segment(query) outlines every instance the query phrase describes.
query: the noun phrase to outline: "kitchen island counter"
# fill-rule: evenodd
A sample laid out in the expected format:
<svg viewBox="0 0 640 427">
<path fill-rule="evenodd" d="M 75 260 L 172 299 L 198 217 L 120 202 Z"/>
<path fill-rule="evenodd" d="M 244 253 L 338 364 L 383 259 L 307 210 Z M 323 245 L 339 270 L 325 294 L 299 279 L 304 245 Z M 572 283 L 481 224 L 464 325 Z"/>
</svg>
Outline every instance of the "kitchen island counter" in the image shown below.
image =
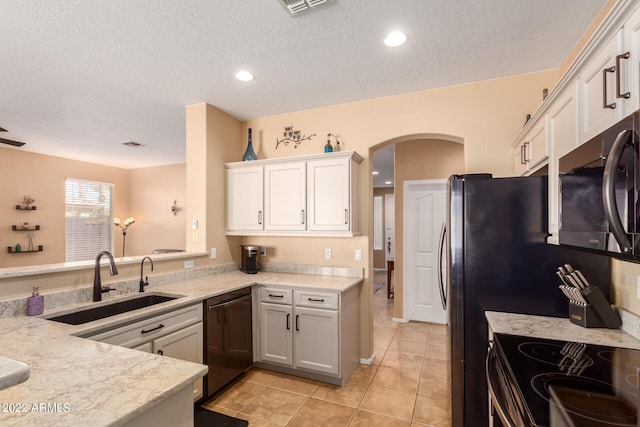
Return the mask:
<svg viewBox="0 0 640 427">
<path fill-rule="evenodd" d="M 582 343 L 634 349 L 640 349 L 640 340 L 620 329 L 594 328 L 586 328 L 572 323 L 566 318 L 560 318 L 500 312 L 487 311 L 485 313 L 490 329 L 494 333 L 499 333 L 565 341 L 582 342 Z"/>
</svg>

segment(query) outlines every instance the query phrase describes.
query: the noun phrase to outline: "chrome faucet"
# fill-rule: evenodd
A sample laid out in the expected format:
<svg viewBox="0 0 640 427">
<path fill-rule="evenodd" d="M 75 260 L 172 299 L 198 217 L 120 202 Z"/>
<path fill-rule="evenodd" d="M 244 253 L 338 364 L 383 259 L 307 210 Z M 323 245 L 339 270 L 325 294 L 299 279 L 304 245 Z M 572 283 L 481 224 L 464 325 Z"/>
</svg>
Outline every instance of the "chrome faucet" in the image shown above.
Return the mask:
<svg viewBox="0 0 640 427">
<path fill-rule="evenodd" d="M 93 301 L 96 302 L 101 301 L 101 294 L 108 292 L 116 288 L 103 287 L 101 283 L 100 270 L 100 259 L 104 254 L 109 258 L 110 266 L 110 275 L 112 276 L 118 274 L 117 268 L 111 253 L 107 251 L 101 251 L 97 256 L 95 262 L 94 282 L 93 287 Z"/>
<path fill-rule="evenodd" d="M 152 272 L 154 268 L 153 261 L 149 256 L 145 256 L 142 260 L 141 263 L 141 271 L 139 292 L 144 292 L 144 287 L 149 285 L 148 284 L 148 275 L 147 278 L 146 276 L 144 282 L 143 279 L 143 273 L 144 261 L 148 259 L 151 263 L 151 270 Z"/>
</svg>

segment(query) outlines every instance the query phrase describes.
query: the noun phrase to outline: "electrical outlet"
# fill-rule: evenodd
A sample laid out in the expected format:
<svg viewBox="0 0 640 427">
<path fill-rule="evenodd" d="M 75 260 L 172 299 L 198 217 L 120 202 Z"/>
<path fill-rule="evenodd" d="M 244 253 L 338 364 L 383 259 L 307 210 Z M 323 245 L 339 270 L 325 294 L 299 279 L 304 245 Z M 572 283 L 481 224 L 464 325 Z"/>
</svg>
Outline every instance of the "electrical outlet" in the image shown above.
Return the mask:
<svg viewBox="0 0 640 427">
<path fill-rule="evenodd" d="M 198 240 L 198 235 L 197 231 L 193 231 L 192 234 L 192 238 L 193 242 L 197 242 Z"/>
<path fill-rule="evenodd" d="M 267 256 L 267 247 L 265 246 L 261 246 L 260 249 L 260 255 L 264 257 Z"/>
<path fill-rule="evenodd" d="M 355 252 L 355 260 L 357 261 L 361 261 L 362 259 L 362 250 L 360 249 L 356 249 Z"/>
<path fill-rule="evenodd" d="M 331 252 L 332 252 L 331 248 L 325 248 L 325 259 L 331 259 Z"/>
<path fill-rule="evenodd" d="M 184 261 L 184 268 L 186 269 L 195 267 L 194 266 L 194 261 L 192 260 L 187 260 L 189 261 Z"/>
<path fill-rule="evenodd" d="M 210 255 L 211 259 L 216 259 L 217 257 L 217 249 L 215 248 L 211 248 L 211 253 Z"/>
</svg>

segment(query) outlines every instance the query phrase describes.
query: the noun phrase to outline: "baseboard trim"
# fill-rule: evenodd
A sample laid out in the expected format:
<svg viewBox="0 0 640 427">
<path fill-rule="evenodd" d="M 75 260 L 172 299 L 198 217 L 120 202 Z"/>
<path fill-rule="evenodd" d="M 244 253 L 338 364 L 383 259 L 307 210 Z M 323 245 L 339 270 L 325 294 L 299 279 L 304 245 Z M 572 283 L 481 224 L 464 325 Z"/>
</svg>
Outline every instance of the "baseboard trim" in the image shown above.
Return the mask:
<svg viewBox="0 0 640 427">
<path fill-rule="evenodd" d="M 363 358 L 360 358 L 360 364 L 369 365 L 373 365 L 374 362 L 376 358 L 375 351 L 371 356 L 371 357 L 367 359 Z"/>
</svg>

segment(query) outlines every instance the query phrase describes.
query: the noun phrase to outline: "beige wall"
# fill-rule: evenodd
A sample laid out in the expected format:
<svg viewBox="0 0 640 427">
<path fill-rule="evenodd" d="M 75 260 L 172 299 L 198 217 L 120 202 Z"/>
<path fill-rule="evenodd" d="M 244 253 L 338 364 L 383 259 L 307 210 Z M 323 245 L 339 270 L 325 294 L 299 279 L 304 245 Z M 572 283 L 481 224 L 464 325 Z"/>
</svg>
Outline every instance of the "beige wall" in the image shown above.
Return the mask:
<svg viewBox="0 0 640 427">
<path fill-rule="evenodd" d="M 29 265 L 65 263 L 65 206 L 64 181 L 68 177 L 114 183 L 114 217 L 126 218 L 133 215 L 137 222 L 127 230 L 126 255 L 149 254 L 153 248 L 185 248 L 184 209 L 174 216 L 169 212 L 174 199 L 182 202 L 183 207 L 186 202 L 185 174 L 186 164 L 181 164 L 129 170 L 0 147 L 0 168 L 7 173 L 4 184 L 0 188 L 0 198 L 6 202 L 1 208 L 5 222 L 0 228 L 0 241 L 4 242 L 5 249 L 0 252 L 0 267 L 20 267 Z M 34 245 L 43 245 L 43 252 L 22 254 L 9 254 L 5 248 L 19 243 L 26 249 L 28 240 L 25 232 L 12 232 L 10 225 L 20 225 L 25 219 L 33 225 L 40 225 L 42 229 L 34 232 Z M 14 208 L 27 193 L 34 198 L 37 209 L 33 211 L 19 211 Z M 113 254 L 117 257 L 122 256 L 122 232 L 114 227 L 114 241 Z M 5 294 L 0 288 L 0 298 Z"/>
<path fill-rule="evenodd" d="M 638 297 L 638 278 L 640 275 L 640 264 L 622 261 L 614 259 L 612 263 L 612 290 L 613 294 L 611 300 L 613 304 L 617 305 L 634 314 L 640 317 L 640 300 Z"/>
<path fill-rule="evenodd" d="M 0 254 L 0 267 L 13 267 L 37 264 L 45 264 L 65 262 L 65 181 L 67 177 L 115 183 L 114 204 L 118 210 L 130 212 L 129 176 L 127 170 L 123 169 L 70 160 L 58 157 L 37 154 L 10 148 L 0 148 L 0 168 L 3 172 L 3 182 L 0 188 L 0 200 L 4 201 L 0 206 L 3 222 L 0 226 L 0 241 L 4 244 Z M 28 242 L 25 232 L 12 232 L 10 226 L 22 223 L 27 220 L 32 224 L 41 226 L 40 230 L 34 232 L 33 244 L 44 246 L 43 252 L 19 254 L 8 254 L 6 247 L 19 243 L 26 249 Z M 34 198 L 37 211 L 17 211 L 14 206 L 21 203 L 23 196 L 27 194 Z"/>
<path fill-rule="evenodd" d="M 186 164 L 171 165 L 133 169 L 129 170 L 130 204 L 131 214 L 124 212 L 119 213 L 121 219 L 132 214 L 137 222 L 127 230 L 126 250 L 127 255 L 136 254 L 150 254 L 153 249 L 185 249 L 186 241 L 186 233 L 184 225 L 186 221 Z M 175 199 L 179 208 L 175 216 L 170 210 Z M 116 246 L 114 255 L 121 256 L 121 246 Z M 114 234 L 119 237 L 123 236 L 121 232 Z"/>
<path fill-rule="evenodd" d="M 412 180 L 447 179 L 450 175 L 464 173 L 464 146 L 457 142 L 441 140 L 416 140 L 395 144 L 395 185 L 396 189 L 395 208 L 396 219 L 395 224 L 395 233 L 396 247 L 394 268 L 395 272 L 394 309 L 395 318 L 403 318 L 403 286 L 404 268 L 403 259 L 404 229 L 403 216 L 404 194 L 404 182 Z"/>
</svg>

